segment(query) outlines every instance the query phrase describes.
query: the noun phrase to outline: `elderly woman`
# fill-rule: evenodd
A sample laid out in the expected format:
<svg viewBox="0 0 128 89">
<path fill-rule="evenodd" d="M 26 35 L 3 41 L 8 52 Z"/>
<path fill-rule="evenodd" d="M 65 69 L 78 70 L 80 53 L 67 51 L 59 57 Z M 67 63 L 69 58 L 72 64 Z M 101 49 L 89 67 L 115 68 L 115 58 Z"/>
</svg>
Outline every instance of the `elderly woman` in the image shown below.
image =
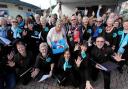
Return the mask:
<svg viewBox="0 0 128 89">
<path fill-rule="evenodd" d="M 49 32 L 47 36 L 47 42 L 50 47 L 52 50 L 53 55 L 55 64 L 56 64 L 55 67 L 56 72 L 57 71 L 56 68 L 57 70 L 58 59 L 59 61 L 60 57 L 64 51 L 68 46 L 65 32 L 64 31 L 66 30 L 63 29 L 61 20 L 58 20 L 55 27 L 52 28 Z"/>
<path fill-rule="evenodd" d="M 68 33 L 70 26 L 69 18 L 66 16 L 64 15 L 62 16 L 63 26 L 65 29 L 66 35 Z"/>
<path fill-rule="evenodd" d="M 104 31 L 104 34 L 103 34 L 106 41 L 106 43 L 107 45 L 112 47 L 113 51 L 114 50 L 116 45 L 117 39 L 117 34 L 116 29 L 113 25 L 114 23 L 114 19 L 108 19 L 107 21 L 107 25 Z"/>
<path fill-rule="evenodd" d="M 54 65 L 53 60 L 51 57 L 51 56 L 48 52 L 48 47 L 47 43 L 44 42 L 39 45 L 39 49 L 40 53 L 38 55 L 36 59 L 36 64 L 35 62 L 34 70 L 31 75 L 31 77 L 35 78 L 35 76 L 37 80 L 40 80 L 43 76 L 44 75 L 48 75 L 48 77 L 51 77 L 53 72 Z"/>
<path fill-rule="evenodd" d="M 83 17 L 82 24 L 83 22 L 82 27 L 83 40 L 89 41 L 88 40 L 91 36 L 92 32 L 92 28 L 93 27 L 89 26 L 89 18 L 87 17 Z"/>
<path fill-rule="evenodd" d="M 55 48 L 55 49 L 58 49 L 58 51 L 59 51 L 59 48 L 66 48 L 67 45 L 67 39 L 66 39 L 66 35 L 65 32 L 64 32 L 65 30 L 63 29 L 61 20 L 59 20 L 57 21 L 56 26 L 49 31 L 48 35 L 47 35 L 47 42 L 50 47 L 51 48 L 54 49 Z M 64 41 L 62 42 L 63 44 L 62 45 L 60 41 Z M 62 53 L 62 52 L 59 52 L 57 54 Z M 56 46 L 56 47 L 55 46 Z M 64 52 L 64 51 L 63 52 Z M 54 54 L 54 53 L 53 53 Z M 55 54 L 56 54 L 56 53 Z"/>
<path fill-rule="evenodd" d="M 49 29 L 46 25 L 46 18 L 41 16 L 40 20 L 42 28 L 40 35 L 40 37 L 45 43 L 47 41 L 46 38 L 49 31 Z"/>
<path fill-rule="evenodd" d="M 21 38 L 21 35 L 22 31 L 18 26 L 18 21 L 16 19 L 12 19 L 11 23 L 12 25 L 11 29 L 13 34 L 13 38 L 16 39 L 17 38 Z"/>
</svg>

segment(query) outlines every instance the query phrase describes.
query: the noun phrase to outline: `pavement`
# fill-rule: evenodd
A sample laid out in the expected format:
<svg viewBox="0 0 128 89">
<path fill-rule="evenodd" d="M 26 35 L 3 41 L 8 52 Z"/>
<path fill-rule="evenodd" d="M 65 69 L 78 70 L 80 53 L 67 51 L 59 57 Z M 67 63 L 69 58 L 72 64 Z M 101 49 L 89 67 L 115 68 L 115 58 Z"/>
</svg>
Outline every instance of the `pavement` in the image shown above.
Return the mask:
<svg viewBox="0 0 128 89">
<path fill-rule="evenodd" d="M 77 89 L 79 88 L 75 88 L 72 86 L 64 86 L 66 87 L 60 86 L 58 85 L 56 80 L 52 78 L 51 78 L 49 79 L 48 79 L 40 83 L 39 82 L 31 81 L 28 85 L 24 86 L 23 85 L 19 83 L 16 88 L 17 89 Z M 115 70 L 111 73 L 111 89 L 128 89 L 128 67 L 126 66 L 124 66 L 123 69 L 124 70 L 123 74 L 119 73 L 119 71 Z M 103 76 L 101 72 L 98 77 L 98 80 L 96 82 L 92 82 L 92 84 L 94 88 L 95 89 L 104 89 L 103 86 L 104 88 Z"/>
</svg>

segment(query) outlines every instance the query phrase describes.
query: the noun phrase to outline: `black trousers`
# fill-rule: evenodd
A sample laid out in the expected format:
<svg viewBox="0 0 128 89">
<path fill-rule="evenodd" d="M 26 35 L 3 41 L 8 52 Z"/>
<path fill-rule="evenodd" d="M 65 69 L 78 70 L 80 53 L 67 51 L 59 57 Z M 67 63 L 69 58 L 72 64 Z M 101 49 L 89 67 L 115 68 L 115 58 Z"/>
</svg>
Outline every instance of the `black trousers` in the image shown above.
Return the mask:
<svg viewBox="0 0 128 89">
<path fill-rule="evenodd" d="M 103 73 L 104 83 L 104 89 L 110 89 L 110 80 L 111 82 L 110 76 L 111 72 L 109 71 L 101 71 Z M 91 76 L 92 80 L 96 81 L 98 77 L 98 74 L 100 71 L 99 69 L 93 67 L 91 72 Z"/>
<path fill-rule="evenodd" d="M 90 81 L 89 71 L 85 68 L 86 69 L 77 69 L 75 72 L 75 78 L 78 84 L 79 89 L 85 89 L 86 85 L 86 82 L 87 80 Z"/>
<path fill-rule="evenodd" d="M 76 77 L 74 73 L 74 71 L 69 71 L 71 72 L 67 71 L 63 72 L 65 71 L 60 71 L 62 72 L 58 74 L 57 79 L 60 81 L 60 85 L 66 86 L 67 85 L 74 85 L 72 86 L 77 87 L 78 85 L 78 81 L 77 83 Z"/>
<path fill-rule="evenodd" d="M 55 75 L 58 74 L 59 70 L 58 69 L 58 63 L 60 59 L 63 54 L 64 53 L 59 53 L 61 54 L 53 54 L 52 57 L 55 65 L 54 66 L 54 71 L 53 71 Z"/>
<path fill-rule="evenodd" d="M 23 85 L 27 85 L 31 80 L 32 79 L 31 76 L 31 72 L 30 71 L 28 72 L 24 75 L 21 77 L 18 75 L 17 77 L 17 81 L 20 81 Z"/>
</svg>

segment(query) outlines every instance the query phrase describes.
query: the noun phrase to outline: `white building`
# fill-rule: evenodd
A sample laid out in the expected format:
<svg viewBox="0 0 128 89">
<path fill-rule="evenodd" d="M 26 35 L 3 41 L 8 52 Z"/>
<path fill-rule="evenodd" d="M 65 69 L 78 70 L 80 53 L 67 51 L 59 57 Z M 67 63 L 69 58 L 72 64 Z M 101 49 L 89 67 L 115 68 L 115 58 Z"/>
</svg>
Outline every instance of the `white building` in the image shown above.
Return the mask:
<svg viewBox="0 0 128 89">
<path fill-rule="evenodd" d="M 58 2 L 61 2 L 61 6 L 62 14 L 64 14 L 70 16 L 73 14 L 74 14 L 75 8 L 78 7 L 78 9 L 84 9 L 86 7 L 88 10 L 90 14 L 94 11 L 96 12 L 98 8 L 98 5 L 102 5 L 103 6 L 103 10 L 101 11 L 105 12 L 107 8 L 112 8 L 113 12 L 114 11 L 118 8 L 115 8 L 123 2 L 128 0 L 58 0 Z M 54 8 L 53 13 L 58 13 L 58 9 L 56 9 L 60 7 L 59 6 L 58 4 L 55 9 Z"/>
<path fill-rule="evenodd" d="M 27 15 L 35 13 L 37 10 L 40 10 L 40 8 L 31 4 L 25 3 L 26 2 L 22 2 L 19 0 L 0 0 L 0 16 L 8 15 L 11 16 L 15 17 L 15 16 L 19 14 L 24 17 L 28 16 Z"/>
</svg>

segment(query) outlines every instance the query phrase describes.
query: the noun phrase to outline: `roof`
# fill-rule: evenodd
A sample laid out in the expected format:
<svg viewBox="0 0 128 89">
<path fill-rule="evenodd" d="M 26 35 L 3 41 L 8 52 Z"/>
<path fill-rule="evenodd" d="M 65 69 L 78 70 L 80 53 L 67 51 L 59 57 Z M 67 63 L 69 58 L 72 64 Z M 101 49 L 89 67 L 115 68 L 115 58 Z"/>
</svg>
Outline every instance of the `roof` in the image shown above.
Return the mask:
<svg viewBox="0 0 128 89">
<path fill-rule="evenodd" d="M 118 3 L 120 3 L 128 0 L 57 0 L 63 3 L 61 4 L 80 4 L 81 2 L 81 6 L 85 6 L 86 4 L 86 6 L 97 5 L 101 4 L 104 5 L 114 5 Z"/>
<path fill-rule="evenodd" d="M 10 3 L 18 5 L 20 5 L 28 7 L 35 9 L 40 9 L 40 8 L 34 5 L 24 2 L 23 2 L 19 0 L 0 0 L 0 2 Z"/>
</svg>

